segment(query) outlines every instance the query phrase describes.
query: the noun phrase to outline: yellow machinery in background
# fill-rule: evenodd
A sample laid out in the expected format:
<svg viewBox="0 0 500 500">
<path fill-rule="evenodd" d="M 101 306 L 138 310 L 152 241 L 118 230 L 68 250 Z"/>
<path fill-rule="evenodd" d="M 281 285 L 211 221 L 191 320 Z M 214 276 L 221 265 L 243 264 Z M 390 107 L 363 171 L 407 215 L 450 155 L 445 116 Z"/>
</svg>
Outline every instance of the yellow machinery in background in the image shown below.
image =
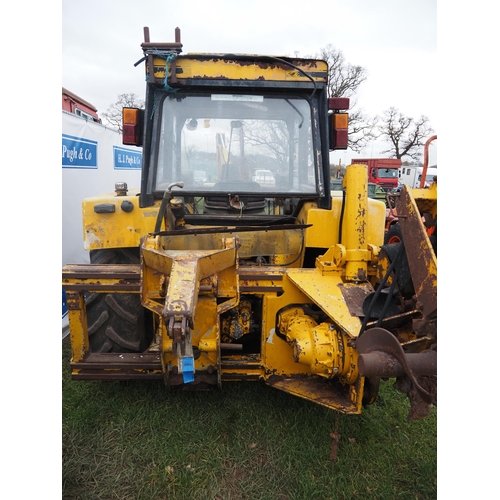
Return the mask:
<svg viewBox="0 0 500 500">
<path fill-rule="evenodd" d="M 272 386 L 343 413 L 356 414 L 376 399 L 379 379 L 394 377 L 411 402 L 410 418 L 421 418 L 436 401 L 437 291 L 436 231 L 430 238 L 422 219 L 437 224 L 437 183 L 430 189 L 403 189 L 396 203 L 404 242 L 384 247 L 385 203 L 368 198 L 367 165 L 349 165 L 342 181 L 342 196 L 331 197 L 329 151 L 347 148 L 348 99 L 327 97 L 327 65 L 323 60 L 235 54 L 182 54 L 179 30 L 173 43 L 152 43 L 145 27 L 146 109 L 124 109 L 123 144 L 143 147 L 142 179 L 140 189 L 130 189 L 120 182 L 113 192 L 83 200 L 84 241 L 92 263 L 63 267 L 63 285 L 67 294 L 72 352 L 72 378 L 80 380 L 159 379 L 172 389 L 220 388 L 228 381 L 260 380 Z M 254 180 L 256 170 L 266 170 L 273 181 L 263 186 Z"/>
</svg>

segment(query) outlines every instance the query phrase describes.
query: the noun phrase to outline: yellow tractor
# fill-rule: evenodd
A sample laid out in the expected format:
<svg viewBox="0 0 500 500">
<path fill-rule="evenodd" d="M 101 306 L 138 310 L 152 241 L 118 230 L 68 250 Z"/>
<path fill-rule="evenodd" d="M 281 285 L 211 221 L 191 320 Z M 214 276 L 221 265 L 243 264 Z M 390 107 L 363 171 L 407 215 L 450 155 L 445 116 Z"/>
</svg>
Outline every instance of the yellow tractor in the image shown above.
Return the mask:
<svg viewBox="0 0 500 500">
<path fill-rule="evenodd" d="M 152 43 L 145 27 L 143 49 L 146 79 L 145 109 L 123 109 L 123 144 L 143 147 L 141 189 L 132 189 L 120 182 L 112 192 L 83 200 L 84 245 L 90 253 L 90 264 L 65 265 L 62 275 L 67 296 L 72 354 L 72 378 L 78 380 L 158 379 L 171 389 L 221 388 L 228 381 L 260 380 L 272 386 L 346 414 L 359 414 L 363 406 L 375 402 L 380 378 L 396 378 L 398 388 L 409 394 L 412 418 L 421 418 L 436 401 L 437 289 L 436 245 L 428 236 L 420 214 L 424 212 L 437 219 L 437 184 L 430 189 L 402 189 L 397 208 L 404 242 L 384 247 L 385 203 L 368 197 L 367 165 L 348 165 L 339 194 L 331 195 L 329 151 L 348 148 L 348 98 L 327 98 L 327 63 L 322 60 L 238 54 L 183 53 L 178 28 L 173 43 Z"/>
</svg>

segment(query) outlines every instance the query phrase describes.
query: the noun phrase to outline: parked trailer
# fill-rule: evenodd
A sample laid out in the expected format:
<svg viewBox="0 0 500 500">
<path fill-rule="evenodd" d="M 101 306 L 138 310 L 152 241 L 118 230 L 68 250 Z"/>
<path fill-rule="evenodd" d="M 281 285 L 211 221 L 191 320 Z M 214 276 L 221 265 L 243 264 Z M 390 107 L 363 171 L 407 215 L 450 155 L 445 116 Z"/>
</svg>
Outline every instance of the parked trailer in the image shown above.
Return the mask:
<svg viewBox="0 0 500 500">
<path fill-rule="evenodd" d="M 411 188 L 419 188 L 421 183 L 422 175 L 423 171 L 423 167 L 413 166 L 403 166 L 400 170 L 400 183 L 406 185 Z M 426 177 L 425 175 L 424 187 L 428 187 L 434 182 L 434 178 L 437 177 L 437 166 L 428 166 Z"/>
</svg>

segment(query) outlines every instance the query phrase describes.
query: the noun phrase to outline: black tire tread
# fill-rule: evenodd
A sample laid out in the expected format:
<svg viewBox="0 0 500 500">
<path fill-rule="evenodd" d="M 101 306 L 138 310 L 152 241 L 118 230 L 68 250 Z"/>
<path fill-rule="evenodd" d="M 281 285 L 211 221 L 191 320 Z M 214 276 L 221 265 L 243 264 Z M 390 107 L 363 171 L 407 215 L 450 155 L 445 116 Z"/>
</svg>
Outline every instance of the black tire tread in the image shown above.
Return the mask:
<svg viewBox="0 0 500 500">
<path fill-rule="evenodd" d="M 139 294 L 119 293 L 90 293 L 86 299 L 87 317 L 90 351 L 99 353 L 112 352 L 124 353 L 129 352 L 144 352 L 149 346 L 153 335 L 148 312 L 141 306 Z M 92 264 L 139 264 L 139 248 L 134 249 L 108 249 L 91 251 L 90 260 Z"/>
<path fill-rule="evenodd" d="M 111 325 L 107 327 L 105 332 L 107 337 L 112 341 L 121 346 L 131 351 L 138 352 L 140 345 L 140 339 L 138 338 L 132 341 L 129 341 L 118 334 L 114 328 Z"/>
<path fill-rule="evenodd" d="M 122 307 L 120 303 L 115 299 L 113 295 L 107 294 L 105 298 L 106 304 L 119 316 L 126 321 L 137 326 L 138 316 L 130 313 Z"/>
<path fill-rule="evenodd" d="M 97 331 L 106 321 L 109 317 L 109 313 L 108 312 L 104 310 L 91 325 L 88 326 L 88 334 L 91 335 Z"/>
</svg>

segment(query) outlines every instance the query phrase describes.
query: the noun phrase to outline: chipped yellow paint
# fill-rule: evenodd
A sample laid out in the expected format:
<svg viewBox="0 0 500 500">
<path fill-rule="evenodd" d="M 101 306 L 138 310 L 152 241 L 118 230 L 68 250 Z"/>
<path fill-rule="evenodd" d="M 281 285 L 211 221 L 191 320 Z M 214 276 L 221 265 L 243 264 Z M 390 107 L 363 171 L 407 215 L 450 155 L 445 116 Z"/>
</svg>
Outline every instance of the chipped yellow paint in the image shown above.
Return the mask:
<svg viewBox="0 0 500 500">
<path fill-rule="evenodd" d="M 138 190 L 130 189 L 127 196 L 116 196 L 116 193 L 112 192 L 97 196 L 87 198 L 82 202 L 83 222 L 83 237 L 85 250 L 92 250 L 108 248 L 122 248 L 139 247 L 140 239 L 143 235 L 153 231 L 155 224 L 160 202 L 158 200 L 154 207 L 140 208 L 139 203 Z M 115 211 L 111 213 L 96 213 L 94 207 L 101 204 L 113 205 Z M 133 206 L 133 210 L 128 212 L 122 210 L 121 206 L 124 201 L 130 202 Z"/>
<path fill-rule="evenodd" d="M 89 348 L 89 344 L 87 322 L 85 307 L 84 293 L 80 291 L 66 291 L 66 297 L 68 309 L 68 315 L 70 331 L 70 336 L 72 351 L 72 362 L 77 362 L 82 361 Z"/>
<path fill-rule="evenodd" d="M 296 81 L 311 81 L 308 77 L 301 72 L 285 64 L 279 64 L 277 60 L 261 61 L 256 61 L 252 64 L 248 64 L 251 54 L 244 64 L 235 59 L 229 60 L 222 54 L 216 54 L 197 58 L 195 53 L 187 56 L 181 55 L 177 56 L 174 62 L 169 62 L 169 81 L 171 81 L 172 73 L 172 68 L 174 64 L 176 69 L 175 76 L 176 80 L 180 82 L 184 80 L 196 78 L 208 79 L 255 80 L 284 81 L 291 80 Z M 314 80 L 326 82 L 327 76 L 327 65 L 325 61 L 319 60 L 312 60 L 294 59 L 292 63 L 310 75 Z M 166 59 L 159 57 L 153 57 L 154 77 L 161 80 L 165 80 L 165 73 Z M 146 74 L 149 74 L 149 67 L 146 63 Z"/>
<path fill-rule="evenodd" d="M 359 318 L 351 315 L 344 298 L 340 286 L 343 282 L 340 276 L 332 274 L 323 275 L 318 268 L 310 269 L 288 270 L 286 275 L 312 302 L 317 304 L 335 323 L 339 325 L 344 333 L 352 337 L 356 336 L 360 329 L 361 325 Z"/>
</svg>

